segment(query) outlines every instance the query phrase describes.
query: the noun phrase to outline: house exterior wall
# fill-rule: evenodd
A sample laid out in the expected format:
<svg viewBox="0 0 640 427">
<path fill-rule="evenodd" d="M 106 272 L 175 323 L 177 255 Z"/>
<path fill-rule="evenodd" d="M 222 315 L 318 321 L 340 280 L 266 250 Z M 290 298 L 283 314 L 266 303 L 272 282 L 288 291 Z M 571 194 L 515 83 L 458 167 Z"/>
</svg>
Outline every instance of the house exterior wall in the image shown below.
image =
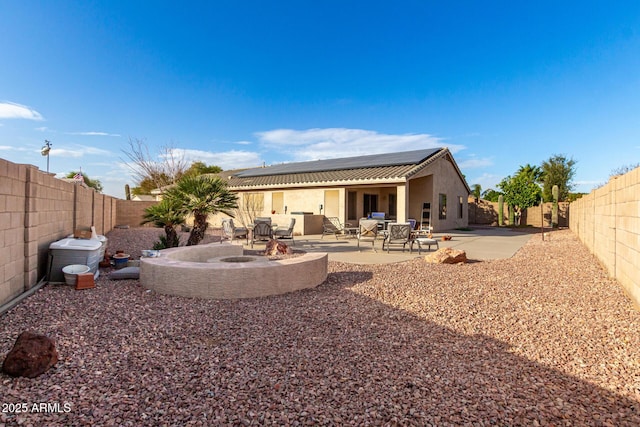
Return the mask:
<svg viewBox="0 0 640 427">
<path fill-rule="evenodd" d="M 468 210 L 468 191 L 451 161 L 447 157 L 442 157 L 426 167 L 409 180 L 410 194 L 409 210 L 410 216 L 420 222 L 423 202 L 431 202 L 431 224 L 435 232 L 467 226 L 469 221 Z M 446 219 L 439 218 L 439 194 L 446 194 Z M 460 198 L 462 198 L 462 210 L 460 213 Z"/>
<path fill-rule="evenodd" d="M 307 230 L 315 230 L 315 226 L 309 227 L 312 215 L 336 216 L 343 222 L 355 222 L 348 217 L 359 219 L 368 215 L 364 202 L 365 195 L 373 195 L 377 197 L 377 210 L 386 213 L 386 217 L 403 222 L 413 217 L 420 222 L 423 202 L 431 202 L 432 225 L 435 231 L 455 228 L 468 225 L 468 190 L 449 157 L 441 157 L 426 167 L 407 182 L 395 182 L 363 184 L 339 187 L 333 186 L 320 186 L 314 187 L 262 189 L 237 191 L 239 207 L 234 214 L 236 224 L 245 226 L 251 223 L 255 217 L 266 216 L 274 217 L 299 213 L 306 213 L 304 223 L 296 224 L 295 232 L 302 234 Z M 448 212 L 445 219 L 438 219 L 438 194 L 446 194 Z M 349 193 L 355 193 L 356 210 L 355 214 L 347 212 Z M 213 227 L 220 227 L 226 215 L 218 214 L 211 217 L 209 221 Z M 254 206 L 245 205 L 246 195 L 252 195 L 254 201 L 249 203 Z M 256 196 L 260 199 L 259 208 L 255 204 Z M 286 219 L 279 222 L 289 223 Z"/>
</svg>

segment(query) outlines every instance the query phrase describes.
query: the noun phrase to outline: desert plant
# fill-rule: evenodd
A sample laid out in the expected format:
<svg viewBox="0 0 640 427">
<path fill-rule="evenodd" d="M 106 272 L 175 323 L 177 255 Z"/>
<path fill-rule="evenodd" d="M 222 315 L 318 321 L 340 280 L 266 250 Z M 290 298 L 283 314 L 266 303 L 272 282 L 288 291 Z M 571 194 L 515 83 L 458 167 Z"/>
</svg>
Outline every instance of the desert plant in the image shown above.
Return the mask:
<svg viewBox="0 0 640 427">
<path fill-rule="evenodd" d="M 504 199 L 503 195 L 499 195 L 498 198 L 498 222 L 499 226 L 503 226 L 504 224 Z"/>
<path fill-rule="evenodd" d="M 559 189 L 558 185 L 554 185 L 552 188 L 553 201 L 552 212 L 552 227 L 555 227 L 554 228 L 558 226 L 558 207 Z"/>
<path fill-rule="evenodd" d="M 131 193 L 129 184 L 125 184 L 125 196 L 126 200 L 131 200 Z"/>
<path fill-rule="evenodd" d="M 233 218 L 232 210 L 237 208 L 237 196 L 228 190 L 226 181 L 209 175 L 202 175 L 198 176 L 186 175 L 179 180 L 175 185 L 166 191 L 165 198 L 171 200 L 180 206 L 183 214 L 192 214 L 194 221 L 186 246 L 196 245 L 203 239 L 207 228 L 209 215 L 219 213 L 223 213 Z"/>
<path fill-rule="evenodd" d="M 176 247 L 179 246 L 180 240 L 179 242 L 179 237 L 177 237 L 177 242 L 173 242 L 174 246 L 169 246 L 168 243 L 169 245 L 168 239 L 166 235 L 160 235 L 159 237 L 159 241 L 154 242 L 152 249 L 156 250 L 160 250 L 172 247 Z"/>
<path fill-rule="evenodd" d="M 164 198 L 160 203 L 147 207 L 143 216 L 142 224 L 152 223 L 158 227 L 163 227 L 165 232 L 164 248 L 176 247 L 179 246 L 179 239 L 175 226 L 182 224 L 185 220 L 185 216 L 184 209 L 181 202 L 176 200 Z"/>
</svg>

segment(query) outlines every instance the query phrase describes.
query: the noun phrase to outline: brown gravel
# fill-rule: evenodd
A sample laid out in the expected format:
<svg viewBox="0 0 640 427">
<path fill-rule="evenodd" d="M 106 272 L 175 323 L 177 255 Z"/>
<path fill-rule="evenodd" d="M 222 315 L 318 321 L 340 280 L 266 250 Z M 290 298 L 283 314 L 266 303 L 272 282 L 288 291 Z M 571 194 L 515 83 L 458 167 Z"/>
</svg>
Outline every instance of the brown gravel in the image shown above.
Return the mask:
<svg viewBox="0 0 640 427">
<path fill-rule="evenodd" d="M 76 291 L 66 286 L 47 286 L 0 319 L 0 356 L 7 354 L 21 330 L 29 329 L 55 338 L 61 360 L 52 370 L 35 379 L 16 379 L 0 374 L 0 404 L 49 402 L 70 403 L 70 412 L 13 414 L 0 413 L 0 425 L 276 425 L 571 425 L 640 426 L 640 315 L 615 281 L 608 279 L 602 268 L 570 231 L 558 231 L 547 241 L 534 237 L 511 259 L 459 265 L 431 265 L 418 259 L 398 264 L 358 265 L 331 262 L 329 279 L 318 288 L 281 296 L 235 301 L 207 301 L 165 296 L 143 290 L 136 281 L 110 281 L 101 276 L 96 289 Z M 131 242 L 147 245 L 141 232 L 122 233 L 136 236 Z"/>
</svg>

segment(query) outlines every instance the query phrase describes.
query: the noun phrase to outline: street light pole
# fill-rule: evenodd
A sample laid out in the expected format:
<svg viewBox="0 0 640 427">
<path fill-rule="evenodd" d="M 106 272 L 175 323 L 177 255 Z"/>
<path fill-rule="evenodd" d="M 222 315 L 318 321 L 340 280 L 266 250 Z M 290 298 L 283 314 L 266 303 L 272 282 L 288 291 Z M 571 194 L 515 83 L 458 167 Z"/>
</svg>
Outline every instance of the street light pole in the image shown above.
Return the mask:
<svg viewBox="0 0 640 427">
<path fill-rule="evenodd" d="M 52 143 L 50 141 L 46 140 L 45 141 L 45 145 L 42 147 L 41 152 L 42 156 L 46 156 L 47 158 L 47 174 L 49 171 L 49 151 L 50 153 Z"/>
</svg>

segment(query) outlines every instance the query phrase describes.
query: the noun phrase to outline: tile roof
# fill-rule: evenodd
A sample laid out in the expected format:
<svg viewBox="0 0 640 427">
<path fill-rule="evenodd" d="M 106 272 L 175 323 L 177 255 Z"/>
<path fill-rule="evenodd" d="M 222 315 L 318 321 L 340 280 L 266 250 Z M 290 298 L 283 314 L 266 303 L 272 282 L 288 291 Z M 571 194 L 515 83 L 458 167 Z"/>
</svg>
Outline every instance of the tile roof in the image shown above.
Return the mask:
<svg viewBox="0 0 640 427">
<path fill-rule="evenodd" d="M 259 168 L 225 171 L 218 175 L 228 180 L 230 189 L 257 188 L 266 187 L 339 184 L 349 184 L 383 182 L 396 182 L 403 181 L 436 159 L 449 153 L 448 148 L 436 148 L 438 149 L 421 150 L 337 159 L 322 160 L 307 162 L 292 163 Z"/>
</svg>

